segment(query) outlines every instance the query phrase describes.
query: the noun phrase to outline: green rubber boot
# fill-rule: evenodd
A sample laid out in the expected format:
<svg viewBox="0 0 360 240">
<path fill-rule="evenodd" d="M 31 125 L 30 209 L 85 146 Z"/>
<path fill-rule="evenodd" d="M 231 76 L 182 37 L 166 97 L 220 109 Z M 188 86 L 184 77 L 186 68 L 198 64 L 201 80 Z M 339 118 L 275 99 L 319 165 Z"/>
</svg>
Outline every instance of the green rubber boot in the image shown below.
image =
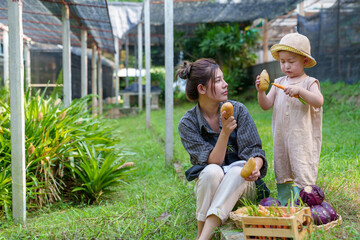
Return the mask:
<svg viewBox="0 0 360 240">
<path fill-rule="evenodd" d="M 297 187 L 294 183 L 295 182 L 288 182 L 281 184 L 277 184 L 278 198 L 282 206 L 286 206 L 284 205 L 293 199 L 295 203 L 295 201 L 299 198 L 299 195 L 301 188 Z"/>
</svg>

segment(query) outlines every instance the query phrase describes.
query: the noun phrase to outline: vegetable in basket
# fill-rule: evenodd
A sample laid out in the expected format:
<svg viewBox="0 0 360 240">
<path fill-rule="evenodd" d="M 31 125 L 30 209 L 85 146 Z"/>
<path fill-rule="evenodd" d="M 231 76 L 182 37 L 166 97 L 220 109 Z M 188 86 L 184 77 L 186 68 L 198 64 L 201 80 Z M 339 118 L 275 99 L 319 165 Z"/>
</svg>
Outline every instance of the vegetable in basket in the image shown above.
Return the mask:
<svg viewBox="0 0 360 240">
<path fill-rule="evenodd" d="M 320 205 L 323 201 L 325 199 L 325 195 L 322 189 L 319 187 L 315 185 L 311 185 L 304 187 L 300 192 L 300 198 L 302 199 L 303 203 L 308 205 L 309 206 Z"/>
<path fill-rule="evenodd" d="M 266 206 L 281 206 L 281 204 L 279 200 L 274 198 L 268 197 L 269 198 L 262 199 L 259 203 L 259 205 Z"/>
<path fill-rule="evenodd" d="M 328 212 L 325 208 L 320 205 L 315 205 L 311 207 L 311 214 L 313 218 L 315 224 L 318 225 L 326 224 L 330 222 L 330 216 Z"/>
<path fill-rule="evenodd" d="M 326 202 L 322 202 L 321 205 L 329 214 L 330 216 L 330 221 L 333 221 L 338 219 L 338 216 L 336 212 L 330 204 Z"/>
</svg>

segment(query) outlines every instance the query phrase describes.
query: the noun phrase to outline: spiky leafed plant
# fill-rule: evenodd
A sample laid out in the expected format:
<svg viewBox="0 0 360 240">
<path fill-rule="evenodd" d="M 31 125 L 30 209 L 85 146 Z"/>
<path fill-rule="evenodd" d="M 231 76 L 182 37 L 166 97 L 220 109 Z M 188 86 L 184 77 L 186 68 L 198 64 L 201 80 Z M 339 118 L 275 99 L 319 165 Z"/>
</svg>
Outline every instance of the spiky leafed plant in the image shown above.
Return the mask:
<svg viewBox="0 0 360 240">
<path fill-rule="evenodd" d="M 98 202 L 102 195 L 111 191 L 111 187 L 118 185 L 125 184 L 125 178 L 135 169 L 132 162 L 125 163 L 121 156 L 117 155 L 112 151 L 97 151 L 94 146 L 89 146 L 89 144 L 85 142 L 79 142 L 77 147 L 78 155 L 74 156 L 74 165 L 67 163 L 65 165 L 75 172 L 77 182 L 80 186 L 73 189 L 74 192 L 81 191 L 92 202 Z"/>
<path fill-rule="evenodd" d="M 26 118 L 26 130 L 27 142 L 26 149 L 28 149 L 27 169 L 30 177 L 35 184 L 41 184 L 42 187 L 30 189 L 33 200 L 36 205 L 41 206 L 46 203 L 51 203 L 60 200 L 67 183 L 63 182 L 69 180 L 70 176 L 66 176 L 66 174 L 72 175 L 73 174 L 65 169 L 65 163 L 71 161 L 73 153 L 77 151 L 78 146 L 77 142 L 85 140 L 101 149 L 113 149 L 116 153 L 119 149 L 114 149 L 113 145 L 120 140 L 112 136 L 112 130 L 103 125 L 103 120 L 101 117 L 93 118 L 87 110 L 88 102 L 92 97 L 91 95 L 81 99 L 73 100 L 71 105 L 66 108 L 62 108 L 60 99 L 50 98 L 46 99 L 39 94 L 32 97 L 28 97 L 30 100 L 27 105 Z"/>
<path fill-rule="evenodd" d="M 88 102 L 93 97 L 90 95 L 81 99 L 73 100 L 71 105 L 66 108 L 62 107 L 61 100 L 53 97 L 46 97 L 38 92 L 31 96 L 29 90 L 25 95 L 25 131 L 26 173 L 28 207 L 35 206 L 40 207 L 46 204 L 55 202 L 61 199 L 71 186 L 71 179 L 75 172 L 65 167 L 65 163 L 69 163 L 73 159 L 72 155 L 77 152 L 79 146 L 78 142 L 84 141 L 93 146 L 100 152 L 111 151 L 116 155 L 122 151 L 119 146 L 120 139 L 119 138 L 120 134 L 115 133 L 111 126 L 103 123 L 107 121 L 101 117 L 92 118 L 87 108 Z M 0 169 L 4 169 L 11 165 L 11 153 L 10 108 L 6 98 L 0 98 Z M 77 193 L 82 194 L 79 190 Z"/>
<path fill-rule="evenodd" d="M 38 91 L 34 96 L 30 96 L 30 90 L 25 95 L 24 99 L 25 113 L 25 134 L 26 170 L 27 194 L 30 205 L 34 205 L 40 207 L 47 203 L 52 203 L 61 199 L 61 190 L 65 186 L 62 180 L 64 171 L 64 163 L 70 155 L 76 141 L 84 137 L 80 128 L 87 128 L 86 121 L 90 126 L 91 118 L 86 118 L 86 103 L 90 97 L 79 100 L 75 100 L 68 108 L 62 108 L 60 100 L 46 97 Z M 10 139 L 11 135 L 10 128 L 10 108 L 8 102 L 4 102 L 0 101 L 0 125 L 2 133 L 0 139 L 0 157 L 6 162 L 0 163 L 0 167 L 4 167 L 11 163 L 11 144 Z M 79 121 L 83 122 L 80 126 Z"/>
<path fill-rule="evenodd" d="M 8 92 L 2 89 L 1 88 L 0 107 L 0 217 L 4 212 L 9 218 L 9 211 L 11 207 L 11 170 L 10 172 L 11 166 L 11 157 L 10 153 L 11 149 L 10 132 L 10 116 L 7 112 L 7 104 L 2 103 L 8 99 Z"/>
<path fill-rule="evenodd" d="M 3 211 L 6 215 L 8 219 L 10 216 L 9 212 L 11 205 L 11 185 L 10 166 L 8 166 L 5 168 L 0 167 L 0 218 L 2 214 Z"/>
<path fill-rule="evenodd" d="M 26 158 L 27 178 L 32 180 L 35 186 L 28 188 L 30 203 L 33 203 L 40 207 L 47 203 L 52 203 L 61 199 L 61 192 L 65 185 L 62 180 L 64 171 L 64 163 L 70 155 L 74 144 L 77 140 L 77 133 L 80 127 L 77 123 L 86 115 L 84 107 L 86 102 L 89 98 L 82 99 L 74 102 L 67 108 L 62 108 L 60 100 L 49 98 L 47 99 L 38 92 L 34 96 L 30 96 L 28 91 L 25 96 L 25 124 L 27 159 Z"/>
</svg>

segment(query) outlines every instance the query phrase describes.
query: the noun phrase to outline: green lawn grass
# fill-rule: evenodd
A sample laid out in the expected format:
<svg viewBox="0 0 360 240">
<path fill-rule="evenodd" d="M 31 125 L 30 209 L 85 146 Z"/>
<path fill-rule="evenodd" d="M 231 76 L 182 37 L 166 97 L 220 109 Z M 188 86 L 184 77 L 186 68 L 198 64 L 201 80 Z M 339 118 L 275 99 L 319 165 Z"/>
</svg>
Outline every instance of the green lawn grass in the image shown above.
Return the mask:
<svg viewBox="0 0 360 240">
<path fill-rule="evenodd" d="M 174 158 L 173 163 L 181 164 L 181 174 L 177 173 L 172 165 L 165 166 L 164 140 L 165 136 L 165 111 L 161 110 L 151 112 L 151 128 L 146 129 L 145 116 L 144 112 L 135 116 L 131 116 L 105 121 L 121 134 L 121 141 L 118 146 L 123 147 L 129 161 L 135 162 L 136 170 L 128 184 L 116 188 L 114 193 L 102 199 L 99 204 L 90 206 L 86 205 L 75 205 L 69 202 L 65 202 L 43 208 L 35 212 L 29 212 L 27 216 L 27 222 L 25 226 L 16 226 L 4 220 L 0 221 L 0 239 L 196 239 L 195 200 L 193 190 L 194 182 L 187 182 L 184 178 L 183 173 L 190 165 L 189 157 L 183 148 L 178 135 L 177 126 L 182 115 L 195 104 L 187 103 L 174 107 Z M 325 99 L 323 121 L 323 140 L 318 179 L 318 184 L 325 192 L 327 201 L 334 206 L 343 219 L 343 224 L 328 231 L 316 231 L 310 239 L 360 239 L 360 133 L 360 106 L 359 85 L 348 85 L 324 83 L 322 87 Z M 272 192 L 271 196 L 276 197 L 275 177 L 273 171 L 273 165 L 271 123 L 271 111 L 263 111 L 254 100 L 245 103 L 254 119 L 257 126 L 270 167 L 265 180 Z"/>
</svg>

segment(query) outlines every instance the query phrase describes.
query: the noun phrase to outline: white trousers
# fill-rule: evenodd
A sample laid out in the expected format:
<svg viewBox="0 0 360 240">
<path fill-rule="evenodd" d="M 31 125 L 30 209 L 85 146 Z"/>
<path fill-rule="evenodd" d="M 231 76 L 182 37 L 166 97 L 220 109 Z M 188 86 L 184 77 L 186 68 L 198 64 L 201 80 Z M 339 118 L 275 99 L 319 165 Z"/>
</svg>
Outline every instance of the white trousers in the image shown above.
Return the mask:
<svg viewBox="0 0 360 240">
<path fill-rule="evenodd" d="M 245 181 L 240 174 L 242 168 L 238 166 L 232 167 L 225 175 L 221 166 L 214 164 L 210 164 L 202 170 L 196 182 L 195 188 L 196 200 L 196 217 L 198 221 L 205 221 L 208 216 L 215 215 L 221 219 L 223 224 L 228 219 L 229 215 L 239 198 L 248 198 L 252 200 L 255 199 L 256 191 L 255 182 L 251 181 Z"/>
</svg>

